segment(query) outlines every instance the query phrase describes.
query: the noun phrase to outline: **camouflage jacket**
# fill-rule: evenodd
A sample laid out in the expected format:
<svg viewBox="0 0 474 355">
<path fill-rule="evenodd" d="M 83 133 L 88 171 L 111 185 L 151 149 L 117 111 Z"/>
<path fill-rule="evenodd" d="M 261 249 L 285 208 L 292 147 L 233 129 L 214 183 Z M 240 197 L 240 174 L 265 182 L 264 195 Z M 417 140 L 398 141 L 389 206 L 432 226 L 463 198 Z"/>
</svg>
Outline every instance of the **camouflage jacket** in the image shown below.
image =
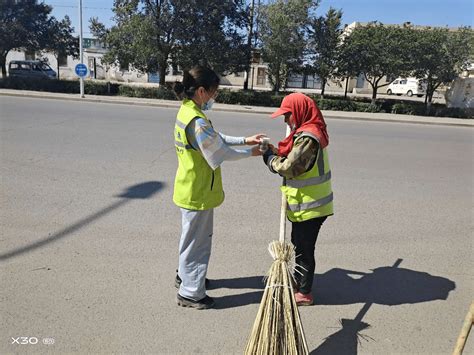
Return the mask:
<svg viewBox="0 0 474 355">
<path fill-rule="evenodd" d="M 294 141 L 292 149 L 287 157 L 275 156 L 268 161 L 268 166 L 272 172 L 277 173 L 282 176 L 288 178 L 294 178 L 301 175 L 311 169 L 315 162 L 319 148 L 319 143 L 314 139 L 308 136 L 303 136 L 297 135 Z"/>
</svg>

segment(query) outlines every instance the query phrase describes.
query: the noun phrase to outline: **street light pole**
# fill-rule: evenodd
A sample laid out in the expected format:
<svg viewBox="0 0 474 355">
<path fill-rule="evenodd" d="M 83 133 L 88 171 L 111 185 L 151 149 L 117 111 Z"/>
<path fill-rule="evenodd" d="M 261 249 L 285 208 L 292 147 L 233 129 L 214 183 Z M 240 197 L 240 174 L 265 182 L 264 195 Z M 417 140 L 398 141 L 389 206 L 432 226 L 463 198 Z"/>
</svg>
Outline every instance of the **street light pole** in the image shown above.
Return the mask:
<svg viewBox="0 0 474 355">
<path fill-rule="evenodd" d="M 82 16 L 82 0 L 79 0 L 79 26 L 80 30 L 79 37 L 80 44 L 79 42 L 80 58 L 80 63 L 83 64 L 83 37 Z M 80 78 L 80 97 L 84 99 L 84 79 L 82 75 Z"/>
<path fill-rule="evenodd" d="M 252 36 L 254 16 L 254 0 L 251 1 L 250 12 L 250 18 L 248 32 L 248 39 L 247 44 L 250 48 L 251 54 L 252 56 Z M 246 70 L 245 75 L 244 85 L 243 89 L 248 91 L 248 84 L 250 67 L 252 64 L 252 57 L 251 59 L 249 68 Z"/>
</svg>

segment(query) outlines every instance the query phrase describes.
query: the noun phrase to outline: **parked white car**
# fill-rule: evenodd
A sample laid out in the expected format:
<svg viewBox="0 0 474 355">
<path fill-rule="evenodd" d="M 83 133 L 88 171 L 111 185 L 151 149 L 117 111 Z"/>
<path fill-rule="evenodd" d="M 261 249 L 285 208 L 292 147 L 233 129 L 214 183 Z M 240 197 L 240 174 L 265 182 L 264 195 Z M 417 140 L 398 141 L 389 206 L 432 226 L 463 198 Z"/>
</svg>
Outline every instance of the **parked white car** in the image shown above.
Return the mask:
<svg viewBox="0 0 474 355">
<path fill-rule="evenodd" d="M 388 86 L 387 90 L 387 94 L 390 95 L 394 94 L 399 95 L 406 95 L 410 97 L 414 95 L 421 97 L 426 94 L 426 84 L 421 80 L 414 78 L 397 78 Z"/>
</svg>

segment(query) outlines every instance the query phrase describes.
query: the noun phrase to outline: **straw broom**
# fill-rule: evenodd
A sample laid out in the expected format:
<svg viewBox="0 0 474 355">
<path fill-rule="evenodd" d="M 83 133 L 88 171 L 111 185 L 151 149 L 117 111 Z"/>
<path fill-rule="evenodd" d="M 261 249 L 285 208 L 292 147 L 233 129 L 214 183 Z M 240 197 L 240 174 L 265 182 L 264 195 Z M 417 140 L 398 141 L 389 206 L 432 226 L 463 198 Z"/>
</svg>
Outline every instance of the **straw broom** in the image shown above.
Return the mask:
<svg viewBox="0 0 474 355">
<path fill-rule="evenodd" d="M 308 355 L 308 350 L 300 317 L 294 295 L 292 283 L 293 273 L 293 259 L 295 254 L 294 245 L 285 242 L 286 216 L 286 196 L 282 192 L 282 203 L 280 221 L 280 233 L 279 240 L 270 242 L 268 249 L 274 261 L 268 273 L 265 290 L 259 308 L 245 351 L 245 355 L 265 355 L 274 354 L 281 355 L 285 354 L 292 355 Z"/>
</svg>

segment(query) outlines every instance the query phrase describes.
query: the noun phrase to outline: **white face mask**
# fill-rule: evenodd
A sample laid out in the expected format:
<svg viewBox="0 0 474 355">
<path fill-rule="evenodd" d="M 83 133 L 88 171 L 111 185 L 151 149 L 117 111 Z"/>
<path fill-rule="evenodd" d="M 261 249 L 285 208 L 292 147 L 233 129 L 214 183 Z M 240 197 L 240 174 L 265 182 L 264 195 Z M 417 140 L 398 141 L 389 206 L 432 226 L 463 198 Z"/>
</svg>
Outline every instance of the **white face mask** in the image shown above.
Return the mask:
<svg viewBox="0 0 474 355">
<path fill-rule="evenodd" d="M 213 98 L 210 98 L 207 102 L 203 103 L 201 107 L 201 110 L 205 111 L 207 110 L 211 110 L 212 107 L 215 101 Z"/>
</svg>

